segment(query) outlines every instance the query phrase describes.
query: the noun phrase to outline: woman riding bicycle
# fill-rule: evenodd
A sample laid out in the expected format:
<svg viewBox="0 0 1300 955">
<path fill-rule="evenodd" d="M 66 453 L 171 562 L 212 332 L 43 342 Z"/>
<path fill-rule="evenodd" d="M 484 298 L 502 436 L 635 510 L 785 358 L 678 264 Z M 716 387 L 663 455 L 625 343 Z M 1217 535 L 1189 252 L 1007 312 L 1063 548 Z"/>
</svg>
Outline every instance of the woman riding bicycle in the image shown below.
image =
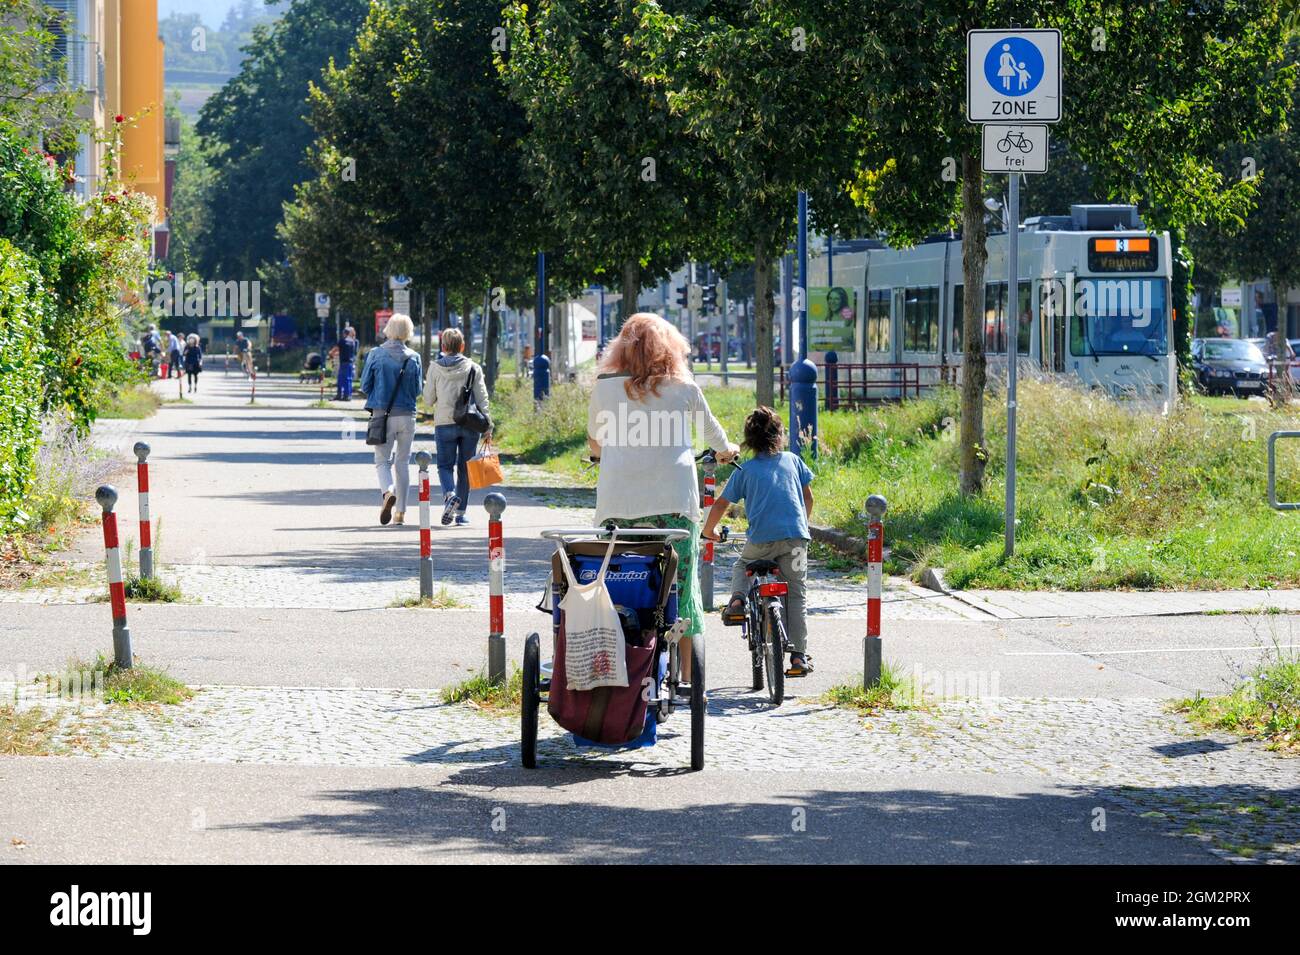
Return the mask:
<svg viewBox="0 0 1300 955">
<path fill-rule="evenodd" d="M 719 450 L 720 463 L 733 461 L 739 449 L 731 444 L 690 373 L 690 345 L 677 329 L 655 314 L 637 312 L 626 321 L 617 337 L 607 345 L 589 405 L 588 438 L 591 454 L 602 462 L 597 487 L 596 524 L 687 529 L 690 536 L 673 546 L 678 554 L 678 617 L 686 621 L 686 638 L 703 634 L 703 611 L 698 582 L 699 524 L 701 514 L 692 443 L 695 430 L 706 444 Z M 690 639 L 682 643 L 683 676 L 689 679 Z"/>
</svg>

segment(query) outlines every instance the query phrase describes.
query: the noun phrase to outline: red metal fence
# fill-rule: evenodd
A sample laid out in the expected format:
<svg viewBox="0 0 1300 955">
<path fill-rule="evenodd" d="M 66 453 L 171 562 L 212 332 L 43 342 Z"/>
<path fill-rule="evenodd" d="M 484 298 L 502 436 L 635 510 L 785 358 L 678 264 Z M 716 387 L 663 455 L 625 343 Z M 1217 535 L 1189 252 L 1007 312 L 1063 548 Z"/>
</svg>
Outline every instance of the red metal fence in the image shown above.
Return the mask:
<svg viewBox="0 0 1300 955">
<path fill-rule="evenodd" d="M 817 362 L 819 395 L 823 406 L 828 410 L 885 401 L 893 401 L 916 397 L 942 383 L 956 384 L 959 367 L 952 365 L 937 365 L 913 363 L 831 363 Z M 785 367 L 778 366 L 780 400 L 785 401 L 787 384 Z"/>
</svg>

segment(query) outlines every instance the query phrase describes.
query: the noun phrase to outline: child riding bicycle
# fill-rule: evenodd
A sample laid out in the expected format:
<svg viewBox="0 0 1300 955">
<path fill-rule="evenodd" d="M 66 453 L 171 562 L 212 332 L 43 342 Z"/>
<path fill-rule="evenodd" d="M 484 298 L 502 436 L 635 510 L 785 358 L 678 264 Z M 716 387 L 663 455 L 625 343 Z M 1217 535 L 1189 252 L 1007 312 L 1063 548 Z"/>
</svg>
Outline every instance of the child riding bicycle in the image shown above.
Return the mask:
<svg viewBox="0 0 1300 955">
<path fill-rule="evenodd" d="M 755 456 L 742 467 L 738 466 L 706 517 L 701 536 L 716 541 L 721 539 L 715 529 L 730 504 L 744 501 L 749 525 L 747 540 L 733 572 L 731 597 L 722 614 L 724 624 L 739 625 L 745 618 L 746 563 L 774 559 L 788 585 L 785 626 L 792 650 L 789 676 L 804 676 L 814 669 L 807 651 L 806 597 L 807 549 L 810 538 L 808 519 L 813 506 L 812 473 L 799 457 L 783 449 L 785 434 L 782 422 L 775 410 L 761 405 L 748 415 L 744 428 L 744 444 Z"/>
</svg>

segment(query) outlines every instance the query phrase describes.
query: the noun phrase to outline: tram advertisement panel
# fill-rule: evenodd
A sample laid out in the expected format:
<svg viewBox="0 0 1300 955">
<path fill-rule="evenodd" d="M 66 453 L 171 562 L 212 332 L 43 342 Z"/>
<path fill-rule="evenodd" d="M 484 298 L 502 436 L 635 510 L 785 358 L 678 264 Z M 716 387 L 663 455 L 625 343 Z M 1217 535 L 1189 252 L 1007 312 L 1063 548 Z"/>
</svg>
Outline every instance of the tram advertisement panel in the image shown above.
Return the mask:
<svg viewBox="0 0 1300 955">
<path fill-rule="evenodd" d="M 808 306 L 809 350 L 820 352 L 835 350 L 845 350 L 852 352 L 856 347 L 857 313 L 857 297 L 856 290 L 837 287 L 814 286 L 808 288 Z"/>
</svg>

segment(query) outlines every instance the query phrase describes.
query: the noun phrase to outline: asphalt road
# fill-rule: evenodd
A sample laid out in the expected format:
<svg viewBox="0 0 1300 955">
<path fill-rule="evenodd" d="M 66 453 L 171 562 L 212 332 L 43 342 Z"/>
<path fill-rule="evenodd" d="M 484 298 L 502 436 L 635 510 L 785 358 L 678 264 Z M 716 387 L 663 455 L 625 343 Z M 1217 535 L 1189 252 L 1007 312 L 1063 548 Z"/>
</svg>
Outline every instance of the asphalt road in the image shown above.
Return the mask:
<svg viewBox="0 0 1300 955">
<path fill-rule="evenodd" d="M 1202 864 L 1218 861 L 1193 843 L 1170 837 L 1148 820 L 1113 804 L 1109 793 L 1052 786 L 1037 778 L 940 776 L 691 772 L 651 774 L 571 767 L 530 772 L 496 767 L 346 768 L 129 762 L 31 758 L 0 761 L 0 835 L 22 840 L 22 847 L 0 846 L 0 860 L 11 863 L 488 863 L 555 862 L 696 863 L 700 862 Z M 1094 832 L 1091 822 L 1097 807 L 1107 808 L 1107 829 Z"/>
</svg>

